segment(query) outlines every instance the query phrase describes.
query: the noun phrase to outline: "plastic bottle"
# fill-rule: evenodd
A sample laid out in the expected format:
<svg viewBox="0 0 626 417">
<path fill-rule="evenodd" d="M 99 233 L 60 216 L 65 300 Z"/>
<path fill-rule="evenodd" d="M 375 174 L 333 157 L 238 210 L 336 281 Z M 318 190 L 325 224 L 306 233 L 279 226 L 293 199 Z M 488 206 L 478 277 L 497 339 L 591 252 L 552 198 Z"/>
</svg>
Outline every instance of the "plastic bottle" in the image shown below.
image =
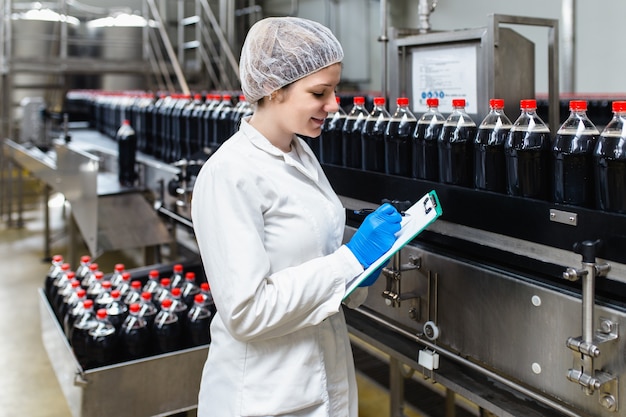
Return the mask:
<svg viewBox="0 0 626 417">
<path fill-rule="evenodd" d="M 209 146 L 214 147 L 218 147 L 220 144 L 218 133 L 218 129 L 217 122 L 219 119 L 222 109 L 224 105 L 224 97 L 221 95 L 215 95 L 216 105 L 212 109 L 209 116 L 209 124 L 208 128 L 209 142 Z"/>
<path fill-rule="evenodd" d="M 198 152 L 202 149 L 203 146 L 202 139 L 204 135 L 204 124 L 202 119 L 208 103 L 200 95 L 200 102 L 196 103 L 187 121 L 188 124 L 187 129 L 188 153 L 184 158 L 190 159 Z"/>
<path fill-rule="evenodd" d="M 164 106 L 169 98 L 166 94 L 159 94 L 159 97 L 151 109 L 151 119 L 150 136 L 147 143 L 146 152 L 148 154 L 158 158 L 160 154 L 162 139 L 163 120 L 162 115 L 162 110 Z"/>
<path fill-rule="evenodd" d="M 594 153 L 594 170 L 596 183 L 597 207 L 602 210 L 611 212 L 626 213 L 626 101 L 614 101 L 612 105 L 613 117 L 600 134 Z"/>
<path fill-rule="evenodd" d="M 91 259 L 92 258 L 88 255 L 82 255 L 81 258 L 80 263 L 76 269 L 76 278 L 80 281 L 82 286 L 83 281 L 90 271 Z"/>
<path fill-rule="evenodd" d="M 536 100 L 532 99 L 520 100 L 521 114 L 513 124 L 505 144 L 505 157 L 507 172 L 507 194 L 512 195 L 545 200 L 548 196 L 550 186 L 549 173 L 550 149 L 550 132 L 548 127 L 539 117 L 536 112 Z"/>
<path fill-rule="evenodd" d="M 193 305 L 193 301 L 196 295 L 200 293 L 200 289 L 196 282 L 196 274 L 192 271 L 188 271 L 185 275 L 185 281 L 181 287 L 181 291 L 183 300 L 187 306 Z"/>
<path fill-rule="evenodd" d="M 384 97 L 374 97 L 374 107 L 372 111 L 365 120 L 361 133 L 362 145 L 362 168 L 365 170 L 385 173 L 385 140 L 384 136 L 387 125 L 389 123 L 391 116 L 384 106 L 386 101 Z"/>
<path fill-rule="evenodd" d="M 46 296 L 50 302 L 52 301 L 51 296 L 52 287 L 59 274 L 61 273 L 61 266 L 64 264 L 62 255 L 54 255 L 52 259 L 50 267 L 47 273 L 46 278 L 44 284 L 44 292 Z"/>
<path fill-rule="evenodd" d="M 109 319 L 106 309 L 98 309 L 96 315 L 96 325 L 88 331 L 89 335 L 87 346 L 87 361 L 90 367 L 99 367 L 114 364 L 119 358 L 118 336 L 116 329 Z"/>
<path fill-rule="evenodd" d="M 469 187 L 473 187 L 473 167 L 472 156 L 473 146 L 477 131 L 476 124 L 466 112 L 465 109 L 466 103 L 465 99 L 452 99 L 453 112 L 446 118 L 438 143 L 439 171 L 439 180 L 444 183 Z"/>
<path fill-rule="evenodd" d="M 418 121 L 409 109 L 409 99 L 405 97 L 399 97 L 396 101 L 397 107 L 388 124 L 385 133 L 385 171 L 389 174 L 410 177 L 412 172 L 412 137 Z"/>
<path fill-rule="evenodd" d="M 99 266 L 97 263 L 93 262 L 88 265 L 88 270 L 86 274 L 84 276 L 81 281 L 81 287 L 85 289 L 86 290 L 88 290 L 89 286 L 95 281 L 95 273 L 99 271 Z"/>
<path fill-rule="evenodd" d="M 118 263 L 114 265 L 114 270 L 109 280 L 111 284 L 114 289 L 118 287 L 122 279 L 122 275 L 125 271 L 125 267 L 123 263 Z"/>
<path fill-rule="evenodd" d="M 504 99 L 491 99 L 489 102 L 490 110 L 479 126 L 474 143 L 474 186 L 478 189 L 502 193 L 506 193 L 506 172 L 504 152 L 504 144 L 509 134 L 512 124 L 510 120 L 504 113 Z"/>
<path fill-rule="evenodd" d="M 587 102 L 583 100 L 572 100 L 569 104 L 570 115 L 559 128 L 552 142 L 551 148 L 552 152 L 551 164 L 553 184 L 551 188 L 552 194 L 552 201 L 556 203 L 571 204 L 591 208 L 595 207 L 594 152 L 600 132 L 587 116 Z"/>
<path fill-rule="evenodd" d="M 155 293 L 153 293 L 153 302 L 158 306 L 162 305 L 162 301 L 171 296 L 171 282 L 169 278 L 163 278 L 160 280 L 160 284 Z"/>
<path fill-rule="evenodd" d="M 340 97 L 336 96 L 336 101 L 339 109 L 335 112 L 328 113 L 321 130 L 320 143 L 321 156 L 320 161 L 324 163 L 338 165 L 342 164 L 342 133 L 345 120 L 347 116 L 341 105 Z"/>
<path fill-rule="evenodd" d="M 160 275 L 159 271 L 155 269 L 156 270 L 150 270 L 148 275 L 148 279 L 146 283 L 143 287 L 143 291 L 145 291 L 149 292 L 154 295 L 157 291 L 160 285 Z"/>
<path fill-rule="evenodd" d="M 182 332 L 181 325 L 178 320 L 178 316 L 170 310 L 172 305 L 172 299 L 166 298 L 161 305 L 161 309 L 155 318 L 153 325 L 155 341 L 155 349 L 157 353 L 165 353 L 177 350 L 181 347 L 181 342 Z"/>
<path fill-rule="evenodd" d="M 103 290 L 104 275 L 102 271 L 96 271 L 94 275 L 94 279 L 87 290 L 87 297 L 95 301 L 102 292 Z"/>
<path fill-rule="evenodd" d="M 179 139 L 180 147 L 180 159 L 190 160 L 192 144 L 197 137 L 197 122 L 194 118 L 196 114 L 196 109 L 203 105 L 202 94 L 194 94 L 193 99 L 187 103 L 181 112 L 180 117 L 180 135 Z"/>
<path fill-rule="evenodd" d="M 65 285 L 69 283 L 68 274 L 70 272 L 70 267 L 71 267 L 69 263 L 64 263 L 61 265 L 60 272 L 56 278 L 53 282 L 51 286 L 50 295 L 50 304 L 53 310 L 55 306 L 55 302 L 57 302 L 57 294 Z"/>
<path fill-rule="evenodd" d="M 106 305 L 106 309 L 109 319 L 116 329 L 120 329 L 122 324 L 126 318 L 128 314 L 128 306 L 122 301 L 121 296 L 119 290 L 113 290 L 110 292 L 112 301 Z"/>
<path fill-rule="evenodd" d="M 56 300 L 54 304 L 54 309 L 58 320 L 62 325 L 68 307 L 67 304 L 71 298 L 75 295 L 78 289 L 83 289 L 80 286 L 80 282 L 74 278 L 74 272 L 70 271 L 69 275 L 68 273 L 69 282 L 57 295 Z"/>
<path fill-rule="evenodd" d="M 212 313 L 214 315 L 216 314 L 217 310 L 214 302 L 209 284 L 205 282 L 200 285 L 201 291 L 201 293 L 204 297 L 204 301 L 205 305 Z"/>
<path fill-rule="evenodd" d="M 212 313 L 205 305 L 204 295 L 198 293 L 194 298 L 194 303 L 187 313 L 186 324 L 186 338 L 189 346 L 197 346 L 209 344 L 211 340 L 210 333 L 210 324 L 213 317 Z"/>
<path fill-rule="evenodd" d="M 126 296 L 131 290 L 131 274 L 128 272 L 124 271 L 121 276 L 121 278 L 118 285 L 116 289 L 120 292 L 120 297 L 121 295 L 122 300 L 124 300 Z"/>
<path fill-rule="evenodd" d="M 232 134 L 232 124 L 231 120 L 233 108 L 232 101 L 232 95 L 228 94 L 224 94 L 222 102 L 219 108 L 219 113 L 216 117 L 215 122 L 215 137 L 217 138 L 217 142 L 221 144 L 229 138 Z"/>
<path fill-rule="evenodd" d="M 173 266 L 172 273 L 170 276 L 170 288 L 176 288 L 181 286 L 184 282 L 184 268 L 182 264 L 174 264 Z"/>
<path fill-rule="evenodd" d="M 152 299 L 152 294 L 148 292 L 143 292 L 140 298 L 138 303 L 140 306 L 140 314 L 147 322 L 150 329 L 159 310 L 153 302 Z"/>
<path fill-rule="evenodd" d="M 203 129 L 202 147 L 204 148 L 213 147 L 217 145 L 214 141 L 214 131 L 213 133 L 214 124 L 213 113 L 217 106 L 221 100 L 221 95 L 210 94 L 207 99 L 208 102 L 205 109 L 204 113 L 202 117 Z"/>
<path fill-rule="evenodd" d="M 100 309 L 106 308 L 107 306 L 113 299 L 111 294 L 112 290 L 112 286 L 111 282 L 103 278 L 100 282 L 101 288 L 100 292 L 98 294 L 94 299 L 94 308 L 97 312 Z"/>
<path fill-rule="evenodd" d="M 124 120 L 116 135 L 116 139 L 118 144 L 118 177 L 120 185 L 130 187 L 134 185 L 137 178 L 136 170 L 135 166 L 136 164 L 137 140 L 135 131 L 131 126 L 129 120 Z"/>
<path fill-rule="evenodd" d="M 181 288 L 172 288 L 171 292 L 171 296 L 172 302 L 171 311 L 175 313 L 178 317 L 180 323 L 184 330 L 184 326 L 186 319 L 187 313 L 189 309 L 188 305 L 183 301 L 182 296 Z"/>
<path fill-rule="evenodd" d="M 342 166 L 362 169 L 362 162 L 361 135 L 362 127 L 369 113 L 365 107 L 365 98 L 361 96 L 357 96 L 353 98 L 353 107 L 348 113 L 345 120 L 342 131 Z"/>
<path fill-rule="evenodd" d="M 413 154 L 412 173 L 412 177 L 432 181 L 439 181 L 438 141 L 446 118 L 439 112 L 439 100 L 436 98 L 428 98 L 426 102 L 428 108 L 426 112 L 419 118 L 413 135 L 412 148 Z"/>
<path fill-rule="evenodd" d="M 84 370 L 90 365 L 88 361 L 88 347 L 89 331 L 97 325 L 96 318 L 93 307 L 93 300 L 88 299 L 83 302 L 83 311 L 81 315 L 75 319 L 70 332 L 69 340 L 77 360 Z"/>
<path fill-rule="evenodd" d="M 69 341 L 74 321 L 83 314 L 84 310 L 84 303 L 87 299 L 85 289 L 79 288 L 75 293 L 75 299 L 72 299 L 71 303 L 68 301 L 67 311 L 64 317 L 63 323 L 63 327 L 64 333 Z"/>
<path fill-rule="evenodd" d="M 119 332 L 121 357 L 126 360 L 133 360 L 142 358 L 148 356 L 150 351 L 150 340 L 151 342 L 150 331 L 147 322 L 141 315 L 139 311 L 141 306 L 137 303 L 134 303 L 129 306 L 129 314 L 122 324 Z"/>
<path fill-rule="evenodd" d="M 141 299 L 142 289 L 142 285 L 141 281 L 137 280 L 133 280 L 131 283 L 131 289 L 126 295 L 123 300 L 126 305 L 129 305 L 133 303 L 139 302 Z"/>
<path fill-rule="evenodd" d="M 237 105 L 234 109 L 232 113 L 231 120 L 231 133 L 233 134 L 239 130 L 240 124 L 242 119 L 252 115 L 253 111 L 253 108 L 242 93 L 239 97 Z"/>
</svg>

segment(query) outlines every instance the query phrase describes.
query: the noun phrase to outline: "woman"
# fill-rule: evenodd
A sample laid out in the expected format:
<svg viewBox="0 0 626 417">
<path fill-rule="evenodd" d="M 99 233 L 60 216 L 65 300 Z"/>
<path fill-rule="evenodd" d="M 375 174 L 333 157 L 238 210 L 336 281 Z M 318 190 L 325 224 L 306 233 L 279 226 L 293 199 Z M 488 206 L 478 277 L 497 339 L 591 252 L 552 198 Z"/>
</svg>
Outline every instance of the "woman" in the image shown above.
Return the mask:
<svg viewBox="0 0 626 417">
<path fill-rule="evenodd" d="M 256 104 L 255 113 L 242 123 L 239 131 L 223 144 L 204 165 L 198 176 L 193 193 L 192 217 L 199 248 L 217 309 L 211 328 L 212 341 L 203 374 L 199 397 L 198 415 L 202 417 L 269 416 L 354 417 L 358 416 L 355 373 L 346 324 L 341 309 L 347 281 L 360 273 L 393 244 L 402 216 L 390 205 L 383 206 L 368 216 L 347 245 L 342 245 L 345 222 L 345 211 L 309 147 L 296 134 L 318 137 L 326 114 L 336 110 L 335 89 L 340 81 L 342 49 L 338 41 L 327 28 L 315 22 L 297 18 L 267 18 L 256 23 L 250 30 L 243 45 L 240 62 L 242 90 L 247 100 Z"/>
</svg>

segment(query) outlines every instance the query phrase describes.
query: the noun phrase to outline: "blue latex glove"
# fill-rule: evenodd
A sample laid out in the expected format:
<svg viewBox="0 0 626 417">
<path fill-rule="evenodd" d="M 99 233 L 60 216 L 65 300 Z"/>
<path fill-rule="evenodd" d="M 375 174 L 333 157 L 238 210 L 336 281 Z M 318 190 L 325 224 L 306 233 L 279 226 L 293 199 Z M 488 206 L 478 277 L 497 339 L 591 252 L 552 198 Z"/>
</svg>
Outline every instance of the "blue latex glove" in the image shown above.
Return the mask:
<svg viewBox="0 0 626 417">
<path fill-rule="evenodd" d="M 388 263 L 384 264 L 374 271 L 363 281 L 357 286 L 361 287 L 368 287 L 374 284 L 382 273 L 384 268 L 389 263 L 387 262 Z"/>
<path fill-rule="evenodd" d="M 386 252 L 392 246 L 396 239 L 395 235 L 401 228 L 400 224 L 402 217 L 398 211 L 389 203 L 385 203 L 366 217 L 351 239 L 346 245 L 352 252 L 364 268 L 369 267 L 372 263 Z"/>
</svg>

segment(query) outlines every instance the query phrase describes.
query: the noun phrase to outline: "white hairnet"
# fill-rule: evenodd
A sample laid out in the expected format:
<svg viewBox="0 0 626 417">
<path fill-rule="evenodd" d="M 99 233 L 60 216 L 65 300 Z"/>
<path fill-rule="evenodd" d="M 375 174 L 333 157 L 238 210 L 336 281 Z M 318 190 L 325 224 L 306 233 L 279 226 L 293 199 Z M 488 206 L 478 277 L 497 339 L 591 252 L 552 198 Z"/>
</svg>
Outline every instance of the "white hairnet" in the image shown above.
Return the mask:
<svg viewBox="0 0 626 417">
<path fill-rule="evenodd" d="M 340 43 L 328 28 L 319 23 L 306 19 L 291 17 L 273 17 L 260 20 L 251 27 L 247 35 L 242 48 L 239 67 L 242 91 L 248 101 L 254 103 L 282 87 L 328 66 L 342 61 L 344 55 Z"/>
</svg>

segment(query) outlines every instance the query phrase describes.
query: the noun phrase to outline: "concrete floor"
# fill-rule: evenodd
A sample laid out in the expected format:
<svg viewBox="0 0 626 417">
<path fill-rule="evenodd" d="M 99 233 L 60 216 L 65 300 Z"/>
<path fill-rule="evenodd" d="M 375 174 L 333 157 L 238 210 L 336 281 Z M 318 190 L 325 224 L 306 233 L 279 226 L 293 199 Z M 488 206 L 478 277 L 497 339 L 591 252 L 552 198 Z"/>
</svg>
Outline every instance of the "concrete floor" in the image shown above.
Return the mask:
<svg viewBox="0 0 626 417">
<path fill-rule="evenodd" d="M 4 336 L 0 348 L 0 402 L 0 417 L 26 416 L 31 417 L 71 417 L 71 413 L 42 342 L 38 291 L 43 285 L 49 262 L 44 259 L 44 230 L 43 203 L 38 183 L 25 183 L 26 194 L 22 225 L 18 227 L 15 214 L 10 225 L 5 211 L 0 221 L 0 267 L 2 271 L 0 298 L 0 331 Z M 389 417 L 389 407 L 387 391 L 368 376 L 359 373 L 358 379 L 360 398 L 360 417 Z M 62 206 L 63 199 L 59 196 L 53 196 L 49 203 L 52 237 L 50 254 L 68 255 L 64 213 Z M 96 259 L 103 271 L 112 271 L 115 263 L 122 262 L 129 268 L 140 266 L 133 264 L 138 257 L 132 253 L 113 252 Z M 422 415 L 407 406 L 404 413 L 408 417 L 418 417 Z M 80 254 L 87 253 L 86 249 Z M 196 415 L 192 412 L 187 415 Z"/>
</svg>

